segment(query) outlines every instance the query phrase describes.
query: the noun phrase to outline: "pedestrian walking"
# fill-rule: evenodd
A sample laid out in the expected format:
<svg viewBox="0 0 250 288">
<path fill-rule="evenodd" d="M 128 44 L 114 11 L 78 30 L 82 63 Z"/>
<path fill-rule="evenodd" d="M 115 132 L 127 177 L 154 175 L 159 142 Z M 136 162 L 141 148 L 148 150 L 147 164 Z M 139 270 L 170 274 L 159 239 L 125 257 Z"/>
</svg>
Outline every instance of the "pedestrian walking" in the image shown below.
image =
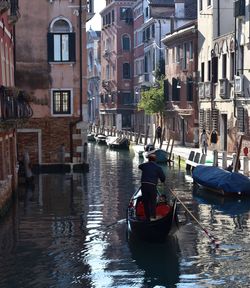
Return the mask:
<svg viewBox="0 0 250 288">
<path fill-rule="evenodd" d="M 200 141 L 202 150 L 202 154 L 205 154 L 206 156 L 207 152 L 208 142 L 208 138 L 206 132 L 206 131 L 204 128 L 203 130 L 200 137 Z"/>
<path fill-rule="evenodd" d="M 162 130 L 161 126 L 158 126 L 156 130 L 156 135 L 158 142 L 158 144 L 161 142 Z"/>
<path fill-rule="evenodd" d="M 212 150 L 217 150 L 218 135 L 216 131 L 217 130 L 213 130 L 210 136 L 210 141 Z"/>
<path fill-rule="evenodd" d="M 143 163 L 139 165 L 139 169 L 142 170 L 141 181 L 142 200 L 143 202 L 146 219 L 148 221 L 156 219 L 156 208 L 157 190 L 157 186 L 158 180 L 159 178 L 162 183 L 165 181 L 165 175 L 161 167 L 155 162 L 156 158 L 155 154 L 152 153 L 148 155 L 148 162 Z"/>
</svg>

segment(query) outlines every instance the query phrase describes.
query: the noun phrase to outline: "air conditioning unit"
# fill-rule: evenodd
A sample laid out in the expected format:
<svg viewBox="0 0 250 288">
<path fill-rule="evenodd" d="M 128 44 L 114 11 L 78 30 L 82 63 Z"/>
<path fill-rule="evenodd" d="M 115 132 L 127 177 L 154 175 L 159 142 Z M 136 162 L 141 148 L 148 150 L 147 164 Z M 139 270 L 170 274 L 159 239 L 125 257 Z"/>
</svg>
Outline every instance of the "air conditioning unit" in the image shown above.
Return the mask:
<svg viewBox="0 0 250 288">
<path fill-rule="evenodd" d="M 234 92 L 237 94 L 241 94 L 243 91 L 243 75 L 237 76 L 235 74 L 234 81 Z"/>
<path fill-rule="evenodd" d="M 203 93 L 205 93 L 205 97 L 210 98 L 212 94 L 212 86 L 211 82 L 206 82 L 204 83 L 205 87 L 204 88 L 205 92 Z"/>
<path fill-rule="evenodd" d="M 198 83 L 198 90 L 199 98 L 204 98 L 205 94 L 205 86 L 203 82 L 199 82 L 201 83 Z"/>
</svg>

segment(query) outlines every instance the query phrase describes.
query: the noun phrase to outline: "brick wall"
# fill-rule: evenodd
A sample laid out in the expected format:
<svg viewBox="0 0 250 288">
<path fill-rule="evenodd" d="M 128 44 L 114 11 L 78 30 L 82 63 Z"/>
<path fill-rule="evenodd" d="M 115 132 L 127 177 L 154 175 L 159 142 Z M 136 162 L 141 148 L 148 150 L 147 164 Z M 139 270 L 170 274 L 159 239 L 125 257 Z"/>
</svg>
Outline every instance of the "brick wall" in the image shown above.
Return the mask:
<svg viewBox="0 0 250 288">
<path fill-rule="evenodd" d="M 77 133 L 75 125 L 70 125 L 78 120 L 78 118 L 68 118 L 56 118 L 34 119 L 30 119 L 26 126 L 18 129 L 17 141 L 18 145 L 18 155 L 19 159 L 22 159 L 25 149 L 28 149 L 31 161 L 31 164 L 52 163 L 58 163 L 60 160 L 60 153 L 61 145 L 64 144 L 66 157 L 65 161 L 68 162 L 71 160 L 69 156 L 72 148 L 74 153 L 73 156 L 76 157 L 81 157 L 76 152 L 76 146 L 81 145 L 81 141 L 77 140 L 71 141 L 71 134 L 75 134 Z M 38 130 L 41 135 L 41 143 L 39 143 L 39 139 Z M 39 149 L 41 154 L 41 163 L 39 163 Z"/>
</svg>

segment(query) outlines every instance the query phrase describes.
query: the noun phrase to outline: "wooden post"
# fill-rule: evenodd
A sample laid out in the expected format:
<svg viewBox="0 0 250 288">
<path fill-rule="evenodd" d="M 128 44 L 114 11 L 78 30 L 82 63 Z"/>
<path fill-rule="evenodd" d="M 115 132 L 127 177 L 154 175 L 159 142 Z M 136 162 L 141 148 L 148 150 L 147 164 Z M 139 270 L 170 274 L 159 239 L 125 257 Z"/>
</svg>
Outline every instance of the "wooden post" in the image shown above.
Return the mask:
<svg viewBox="0 0 250 288">
<path fill-rule="evenodd" d="M 150 128 L 148 124 L 147 128 L 144 141 L 144 145 L 146 146 L 147 144 L 147 140 L 149 132 L 149 128 Z"/>
<path fill-rule="evenodd" d="M 240 140 L 238 147 L 237 153 L 236 155 L 236 159 L 234 167 L 234 171 L 237 172 L 238 172 L 239 168 L 239 163 L 240 159 L 239 161 L 241 149 L 242 145 L 243 135 L 241 135 Z"/>
<path fill-rule="evenodd" d="M 243 171 L 244 175 L 249 176 L 249 161 L 248 156 L 244 156 L 243 159 Z"/>
<path fill-rule="evenodd" d="M 217 168 L 218 164 L 218 152 L 219 151 L 215 150 L 213 152 L 213 166 L 216 166 Z"/>
<path fill-rule="evenodd" d="M 222 153 L 222 168 L 225 169 L 226 169 L 228 165 L 227 162 L 227 153 L 228 152 L 224 151 Z"/>
</svg>

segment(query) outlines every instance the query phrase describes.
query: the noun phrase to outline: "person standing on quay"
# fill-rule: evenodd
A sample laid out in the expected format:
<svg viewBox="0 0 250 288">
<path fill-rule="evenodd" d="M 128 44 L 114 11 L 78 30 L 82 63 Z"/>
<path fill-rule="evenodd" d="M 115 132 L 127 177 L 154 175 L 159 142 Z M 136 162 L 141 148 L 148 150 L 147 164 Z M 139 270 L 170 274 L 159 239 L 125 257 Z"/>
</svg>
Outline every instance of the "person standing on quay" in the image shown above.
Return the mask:
<svg viewBox="0 0 250 288">
<path fill-rule="evenodd" d="M 142 200 L 143 200 L 144 207 L 146 219 L 147 221 L 154 220 L 156 217 L 156 208 L 157 190 L 157 186 L 158 180 L 159 178 L 162 183 L 165 181 L 165 175 L 161 167 L 155 163 L 156 158 L 155 154 L 152 153 L 148 155 L 148 162 L 143 163 L 139 165 L 139 169 L 142 170 L 141 181 Z"/>
<path fill-rule="evenodd" d="M 207 154 L 208 140 L 208 138 L 205 130 L 204 128 L 201 134 L 200 141 L 202 150 L 202 154 L 206 154 L 205 155 Z"/>
<path fill-rule="evenodd" d="M 162 130 L 161 126 L 158 126 L 156 130 L 156 135 L 158 140 L 158 144 L 161 143 Z"/>
</svg>

